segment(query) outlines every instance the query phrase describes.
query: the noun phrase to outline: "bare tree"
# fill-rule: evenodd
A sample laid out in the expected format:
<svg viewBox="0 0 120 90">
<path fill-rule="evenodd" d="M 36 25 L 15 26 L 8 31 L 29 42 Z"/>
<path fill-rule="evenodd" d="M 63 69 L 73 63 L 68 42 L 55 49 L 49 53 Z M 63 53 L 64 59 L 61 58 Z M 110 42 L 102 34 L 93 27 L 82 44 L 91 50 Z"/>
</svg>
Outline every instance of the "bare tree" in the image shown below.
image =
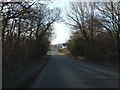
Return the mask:
<svg viewBox="0 0 120 90">
<path fill-rule="evenodd" d="M 17 68 L 22 68 L 18 66 L 25 65 L 27 65 L 27 62 L 33 62 L 37 60 L 38 58 L 40 59 L 46 54 L 50 44 L 50 39 L 53 29 L 53 23 L 59 20 L 60 16 L 60 9 L 56 8 L 52 9 L 49 8 L 47 4 L 43 4 L 38 2 L 2 2 L 2 8 L 1 6 L 2 12 L 2 27 L 3 25 L 2 32 L 2 38 L 3 44 L 2 42 L 3 47 L 2 48 L 2 52 L 4 72 L 4 80 L 3 87 L 8 86 L 9 88 L 10 82 L 6 79 L 9 79 L 5 77 L 8 77 L 6 73 L 9 73 L 5 71 L 9 71 L 8 69 L 12 68 L 10 67 L 15 67 L 13 71 Z M 14 66 L 18 65 L 17 66 L 17 67 Z M 15 82 L 17 81 L 12 81 Z"/>
<path fill-rule="evenodd" d="M 115 63 L 117 60 L 118 51 L 119 47 L 119 32 L 118 7 L 118 2 L 82 2 L 78 3 L 78 2 L 76 3 L 71 3 L 71 11 L 66 13 L 69 20 L 67 21 L 70 21 L 65 23 L 69 25 L 75 30 L 75 31 L 69 41 L 69 42 L 68 46 L 72 53 L 73 54 L 77 53 L 77 55 L 84 55 L 85 57 L 93 59 L 98 60 L 102 57 L 101 62 L 102 60 L 108 62 L 110 62 L 108 61 Z M 113 58 L 114 56 L 114 60 Z M 98 57 L 100 58 L 97 58 Z"/>
</svg>

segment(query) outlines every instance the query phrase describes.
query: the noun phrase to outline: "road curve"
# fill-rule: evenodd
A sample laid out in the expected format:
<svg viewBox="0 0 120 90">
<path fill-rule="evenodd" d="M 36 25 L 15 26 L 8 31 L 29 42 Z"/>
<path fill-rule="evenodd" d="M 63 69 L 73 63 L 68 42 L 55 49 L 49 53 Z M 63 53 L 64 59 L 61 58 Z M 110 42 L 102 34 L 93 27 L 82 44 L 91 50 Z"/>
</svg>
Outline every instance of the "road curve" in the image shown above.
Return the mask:
<svg viewBox="0 0 120 90">
<path fill-rule="evenodd" d="M 53 51 L 51 57 L 50 61 L 48 63 L 41 73 L 38 76 L 31 86 L 30 88 L 118 88 L 118 73 L 117 69 L 114 69 L 107 67 L 95 64 L 84 62 L 80 62 L 70 59 L 72 58 L 65 57 L 65 56 L 61 54 L 56 51 Z"/>
</svg>

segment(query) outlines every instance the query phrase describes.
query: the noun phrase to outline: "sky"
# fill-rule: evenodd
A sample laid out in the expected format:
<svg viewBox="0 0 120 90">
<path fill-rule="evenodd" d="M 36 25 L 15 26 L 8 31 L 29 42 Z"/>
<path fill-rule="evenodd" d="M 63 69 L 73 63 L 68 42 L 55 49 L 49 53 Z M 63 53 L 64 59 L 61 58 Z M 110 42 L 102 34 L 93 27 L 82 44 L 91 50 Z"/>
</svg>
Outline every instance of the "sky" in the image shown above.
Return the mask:
<svg viewBox="0 0 120 90">
<path fill-rule="evenodd" d="M 54 38 L 51 42 L 51 44 L 65 43 L 69 38 L 71 32 L 69 26 L 68 26 L 62 22 L 56 22 L 53 24 L 55 36 L 57 38 Z M 50 5 L 51 8 L 58 7 L 61 9 L 61 16 L 65 18 L 65 13 L 68 8 L 69 8 L 69 4 L 68 0 L 57 0 L 55 1 L 51 4 Z"/>
<path fill-rule="evenodd" d="M 51 41 L 51 45 L 52 44 L 64 43 L 69 39 L 70 33 L 71 32 L 69 27 L 62 22 L 57 22 L 56 24 L 56 21 L 53 25 L 53 29 L 55 30 L 53 30 L 55 34 L 54 34 L 56 38 L 55 38 Z M 67 8 L 69 8 L 69 4 L 68 0 L 47 0 L 52 2 L 54 2 L 49 5 L 50 8 L 54 8 L 57 7 L 61 9 L 61 17 L 65 17 L 65 13 Z M 45 1 L 43 0 L 31 0 L 34 1 Z M 18 1 L 16 0 L 6 0 L 9 1 Z M 26 0 L 24 1 L 28 1 L 30 0 Z M 19 1 L 21 0 L 19 0 L 17 0 Z M 22 0 L 23 1 L 25 0 Z"/>
<path fill-rule="evenodd" d="M 52 37 L 56 37 L 51 41 L 51 44 L 65 43 L 69 38 L 70 34 L 71 36 L 71 31 L 69 27 L 69 26 L 66 25 L 62 22 L 57 22 L 56 24 L 56 21 L 53 25 L 54 29 L 55 30 L 53 30 L 55 34 L 53 35 L 56 35 Z M 61 15 L 62 17 L 66 17 L 65 13 L 67 9 L 68 12 L 69 10 L 69 2 L 74 1 L 75 2 L 80 1 L 78 2 L 83 1 L 81 2 L 86 1 L 90 1 L 88 0 L 50 0 L 50 1 L 54 2 L 50 4 L 50 8 L 52 8 L 59 7 L 61 10 Z M 41 1 L 43 0 L 39 0 L 37 1 Z M 10 1 L 12 0 L 7 0 Z M 29 0 L 24 0 L 27 1 Z M 118 0 L 114 0 L 116 1 Z"/>
<path fill-rule="evenodd" d="M 64 43 L 68 40 L 70 35 L 70 31 L 69 27 L 65 25 L 65 24 L 61 22 L 62 23 L 54 23 L 54 28 L 55 36 L 56 38 L 51 41 L 52 43 L 53 44 Z"/>
</svg>

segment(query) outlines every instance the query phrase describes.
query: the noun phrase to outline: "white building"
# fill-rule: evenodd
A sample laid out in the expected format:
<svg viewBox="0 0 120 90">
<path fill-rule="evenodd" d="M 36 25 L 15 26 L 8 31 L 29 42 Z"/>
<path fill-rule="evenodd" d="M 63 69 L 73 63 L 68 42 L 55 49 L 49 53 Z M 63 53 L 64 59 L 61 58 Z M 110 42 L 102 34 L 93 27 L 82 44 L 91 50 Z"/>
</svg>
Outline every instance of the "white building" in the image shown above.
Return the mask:
<svg viewBox="0 0 120 90">
<path fill-rule="evenodd" d="M 67 48 L 66 43 L 60 43 L 62 44 L 58 44 L 54 45 L 57 49 L 60 49 Z"/>
</svg>

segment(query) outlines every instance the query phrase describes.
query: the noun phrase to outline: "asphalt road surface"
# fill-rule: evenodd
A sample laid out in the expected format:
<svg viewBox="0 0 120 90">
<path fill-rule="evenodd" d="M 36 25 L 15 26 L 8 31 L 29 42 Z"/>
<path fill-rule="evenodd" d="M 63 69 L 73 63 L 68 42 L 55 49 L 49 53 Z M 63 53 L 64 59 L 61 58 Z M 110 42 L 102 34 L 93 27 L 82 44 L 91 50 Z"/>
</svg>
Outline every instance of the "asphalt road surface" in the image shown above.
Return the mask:
<svg viewBox="0 0 120 90">
<path fill-rule="evenodd" d="M 34 82 L 31 86 L 30 88 L 118 88 L 118 70 L 116 69 L 111 68 L 100 65 L 84 62 L 77 61 L 67 57 L 63 55 L 56 51 L 51 51 L 51 58 L 49 62 L 47 64 L 43 70 L 38 76 Z"/>
</svg>

